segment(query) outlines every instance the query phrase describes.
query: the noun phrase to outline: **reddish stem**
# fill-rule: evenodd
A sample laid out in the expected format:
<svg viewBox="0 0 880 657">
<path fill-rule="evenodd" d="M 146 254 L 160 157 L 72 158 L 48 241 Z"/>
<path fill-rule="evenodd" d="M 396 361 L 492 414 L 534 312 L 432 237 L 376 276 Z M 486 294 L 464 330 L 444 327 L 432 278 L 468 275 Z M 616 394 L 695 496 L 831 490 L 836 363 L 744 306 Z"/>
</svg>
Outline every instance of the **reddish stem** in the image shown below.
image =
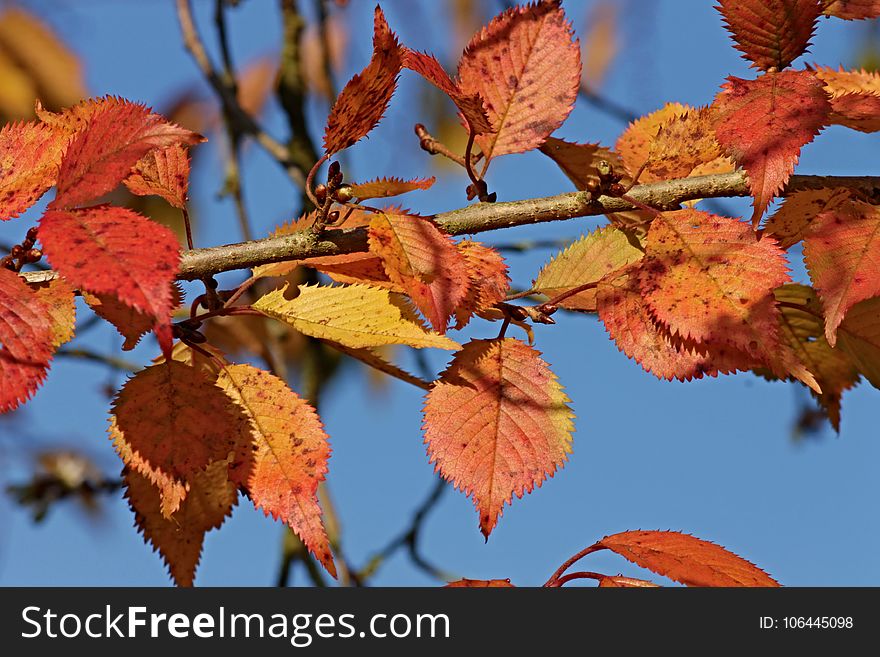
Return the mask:
<svg viewBox="0 0 880 657">
<path fill-rule="evenodd" d="M 187 210 L 184 206 L 181 210 L 183 218 L 185 229 L 187 244 L 189 250 L 194 250 L 194 244 L 190 218 Z"/>
<path fill-rule="evenodd" d="M 322 164 L 326 162 L 330 157 L 330 153 L 325 153 L 314 165 L 311 170 L 310 170 L 305 183 L 305 191 L 307 195 L 316 208 L 320 208 L 323 206 L 318 201 L 314 194 L 312 187 L 315 175 Z"/>
<path fill-rule="evenodd" d="M 570 289 L 556 296 L 540 306 L 538 307 L 558 305 L 561 302 L 584 291 L 596 288 L 599 282 L 591 282 Z"/>
<path fill-rule="evenodd" d="M 597 544 L 593 544 L 577 553 L 564 562 L 553 574 L 544 585 L 546 587 L 552 586 L 555 581 L 559 579 L 568 568 L 584 557 L 594 552 L 605 548 Z"/>
<path fill-rule="evenodd" d="M 594 579 L 599 581 L 607 576 L 602 574 L 589 571 L 579 571 L 565 575 L 545 584 L 544 587 L 560 587 L 570 581 L 578 579 Z"/>
</svg>

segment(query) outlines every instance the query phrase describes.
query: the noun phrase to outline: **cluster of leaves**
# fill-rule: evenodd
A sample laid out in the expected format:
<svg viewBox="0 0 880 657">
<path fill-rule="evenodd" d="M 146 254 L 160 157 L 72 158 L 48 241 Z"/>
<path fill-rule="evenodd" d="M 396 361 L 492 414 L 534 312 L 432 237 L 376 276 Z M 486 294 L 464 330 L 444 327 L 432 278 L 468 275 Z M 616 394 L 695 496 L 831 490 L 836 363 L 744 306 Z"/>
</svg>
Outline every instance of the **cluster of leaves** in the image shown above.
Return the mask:
<svg viewBox="0 0 880 657">
<path fill-rule="evenodd" d="M 863 377 L 880 386 L 880 210 L 850 189 L 817 189 L 790 195 L 761 229 L 760 222 L 771 200 L 783 190 L 802 148 L 826 125 L 837 124 L 864 131 L 880 130 L 880 89 L 875 75 L 813 67 L 795 71 L 787 67 L 804 52 L 821 12 L 850 19 L 880 14 L 876 3 L 808 0 L 722 0 L 720 9 L 741 51 L 762 73 L 754 80 L 729 79 L 710 107 L 667 106 L 629 125 L 613 149 L 552 138 L 575 104 L 581 78 L 580 49 L 558 0 L 546 0 L 504 11 L 473 37 L 464 51 L 453 79 L 433 56 L 402 46 L 377 6 L 371 60 L 341 91 L 326 122 L 323 156 L 309 176 L 309 191 L 318 209 L 277 229 L 276 234 L 319 233 L 329 225 L 366 228 L 370 241 L 366 252 L 261 265 L 237 292 L 214 297 L 208 311 L 172 326 L 171 316 L 181 299 L 173 284 L 181 254 L 173 233 L 129 209 L 91 203 L 123 182 L 135 194 L 156 194 L 184 210 L 189 163 L 186 147 L 202 140 L 141 106 L 109 97 L 90 101 L 56 114 L 39 109 L 39 121 L 7 125 L 0 134 L 0 218 L 15 219 L 54 185 L 55 193 L 35 232 L 57 279 L 31 287 L 17 273 L 42 252 L 8 260 L 0 273 L 0 410 L 10 410 L 31 396 L 43 379 L 55 349 L 72 336 L 74 289 L 100 315 L 118 327 L 130 349 L 146 331 L 154 330 L 164 354 L 125 383 L 113 402 L 109 434 L 124 464 L 125 490 L 141 530 L 164 557 L 177 584 L 192 584 L 205 532 L 221 525 L 242 492 L 266 513 L 289 524 L 313 555 L 335 576 L 335 567 L 316 494 L 330 456 L 329 440 L 314 409 L 275 375 L 248 364 L 233 364 L 198 331 L 203 322 L 222 315 L 258 313 L 382 368 L 389 365 L 377 349 L 394 344 L 456 351 L 449 366 L 428 388 L 424 409 L 425 444 L 438 473 L 474 500 L 481 530 L 488 539 L 505 505 L 531 491 L 564 464 L 572 448 L 573 414 L 563 388 L 531 342 L 506 336 L 508 325 L 549 320 L 558 307 L 597 314 L 620 349 L 658 378 L 686 380 L 741 370 L 801 382 L 814 392 L 837 427 L 841 393 Z M 394 206 L 371 208 L 361 202 L 428 188 L 434 180 L 384 178 L 346 185 L 335 162 L 324 185 L 310 187 L 318 166 L 365 137 L 384 116 L 403 69 L 415 71 L 446 94 L 456 106 L 469 141 L 462 160 L 471 181 L 468 194 L 490 202 L 485 176 L 493 158 L 538 149 L 553 159 L 580 190 L 622 196 L 630 184 L 746 169 L 755 201 L 751 223 L 690 208 L 665 212 L 646 207 L 610 216 L 608 225 L 578 240 L 545 265 L 528 292 L 548 299 L 534 308 L 510 305 L 508 268 L 500 252 L 471 240 L 455 241 L 430 219 Z M 774 580 L 717 546 L 669 532 L 628 532 L 587 548 L 613 550 L 642 565 L 690 585 L 767 585 Z M 498 337 L 459 344 L 446 335 L 476 318 L 503 321 Z M 813 287 L 794 284 L 789 277 L 786 250 L 802 242 Z M 336 284 L 297 284 L 284 277 L 303 265 L 326 275 Z M 256 279 L 282 280 L 247 306 L 234 304 Z M 601 585 L 624 585 L 621 578 L 600 577 Z"/>
</svg>

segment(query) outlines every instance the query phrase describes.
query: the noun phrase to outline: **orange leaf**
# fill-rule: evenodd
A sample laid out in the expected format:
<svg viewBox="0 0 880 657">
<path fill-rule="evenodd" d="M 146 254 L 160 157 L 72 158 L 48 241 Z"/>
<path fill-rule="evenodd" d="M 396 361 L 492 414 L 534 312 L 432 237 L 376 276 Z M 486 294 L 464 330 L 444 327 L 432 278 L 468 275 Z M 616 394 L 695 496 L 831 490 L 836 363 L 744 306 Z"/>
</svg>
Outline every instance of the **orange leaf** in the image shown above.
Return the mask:
<svg viewBox="0 0 880 657">
<path fill-rule="evenodd" d="M 434 56 L 404 48 L 402 66 L 414 71 L 433 84 L 444 93 L 454 102 L 470 132 L 474 134 L 483 134 L 491 132 L 492 128 L 483 105 L 483 100 L 479 93 L 468 94 L 463 91 L 459 83 L 453 80 Z"/>
<path fill-rule="evenodd" d="M 179 508 L 169 519 L 162 514 L 159 492 L 146 477 L 134 470 L 126 470 L 123 477 L 126 490 L 125 496 L 135 515 L 135 524 L 150 544 L 161 554 L 175 583 L 179 586 L 191 587 L 199 561 L 205 534 L 212 529 L 219 528 L 230 513 L 237 500 L 237 491 L 227 478 L 227 460 L 221 460 L 194 474 L 188 495 L 181 503 Z"/>
<path fill-rule="evenodd" d="M 172 231 L 128 209 L 105 205 L 65 211 L 48 210 L 40 220 L 38 235 L 50 262 L 73 286 L 97 294 L 110 294 L 137 311 L 152 315 L 158 333 L 169 329 L 173 302 L 172 283 L 175 279 L 180 255 L 177 239 Z M 163 351 L 170 349 L 170 334 L 167 341 L 161 339 Z"/>
<path fill-rule="evenodd" d="M 524 152 L 538 147 L 564 122 L 573 107 L 579 89 L 581 70 L 579 45 L 566 18 L 558 0 L 545 0 L 538 3 L 511 8 L 496 17 L 472 39 L 463 54 L 459 66 L 460 87 L 467 94 L 478 94 L 483 98 L 492 129 L 490 133 L 476 137 L 487 164 L 493 158 L 504 154 Z"/>
<path fill-rule="evenodd" d="M 351 186 L 354 197 L 363 200 L 375 198 L 383 198 L 396 196 L 416 190 L 426 190 L 434 184 L 436 177 L 420 178 L 405 180 L 398 178 L 379 178 L 363 183 L 352 184 Z"/>
<path fill-rule="evenodd" d="M 640 284 L 647 303 L 658 320 L 683 338 L 709 342 L 723 342 L 757 355 L 763 342 L 771 350 L 776 343 L 778 312 L 771 291 L 788 280 L 787 264 L 783 252 L 769 239 L 758 240 L 746 224 L 738 220 L 687 209 L 660 214 L 652 224 L 645 246 L 645 257 L 640 268 Z"/>
<path fill-rule="evenodd" d="M 479 514 L 481 531 L 487 539 L 496 523 L 504 505 L 532 490 L 563 465 L 571 451 L 572 411 L 567 405 L 569 400 L 552 372 L 536 350 L 511 337 L 491 340 L 473 340 L 464 346 L 427 396 L 424 411 L 425 441 L 431 461 L 444 478 L 473 499 Z"/>
<path fill-rule="evenodd" d="M 847 312 L 854 304 L 880 294 L 880 208 L 857 200 L 848 200 L 820 214 L 813 223 L 804 243 L 804 259 L 812 281 L 821 299 L 826 319 L 825 335 L 832 348 L 836 343 L 836 330 Z"/>
<path fill-rule="evenodd" d="M 619 50 L 619 42 L 617 34 L 618 13 L 616 5 L 608 0 L 604 0 L 593 5 L 588 13 L 585 23 L 583 59 L 583 72 L 582 79 L 585 86 L 589 89 L 594 91 L 598 89 L 604 79 L 611 63 Z"/>
<path fill-rule="evenodd" d="M 860 371 L 871 383 L 875 388 L 880 388 L 880 296 L 858 303 L 848 312 L 846 317 L 838 329 L 839 346 L 849 355 Z"/>
<path fill-rule="evenodd" d="M 99 197 L 112 190 L 125 179 L 133 166 L 152 149 L 165 148 L 175 144 L 194 144 L 205 140 L 201 136 L 168 122 L 142 105 L 124 101 L 104 103 L 101 109 L 90 116 L 86 125 L 72 140 L 63 157 L 56 186 L 56 197 L 50 207 L 57 209 L 68 209 Z"/>
<path fill-rule="evenodd" d="M 647 182 L 687 177 L 698 167 L 715 161 L 722 156 L 721 148 L 715 138 L 709 107 L 700 107 L 672 117 L 661 124 L 650 146 L 647 165 L 642 179 Z M 733 171 L 732 163 L 728 163 L 728 170 Z"/>
<path fill-rule="evenodd" d="M 190 170 L 190 159 L 187 149 L 178 144 L 160 150 L 153 150 L 136 163 L 132 171 L 123 182 L 130 191 L 138 196 L 156 195 L 160 196 L 173 206 L 182 209 L 186 207 Z"/>
<path fill-rule="evenodd" d="M 131 450 L 153 470 L 159 471 L 179 481 L 186 481 L 215 461 L 227 458 L 230 452 L 236 451 L 241 433 L 240 428 L 247 421 L 242 412 L 213 381 L 208 371 L 172 360 L 148 367 L 140 371 L 125 383 L 113 401 L 112 411 L 120 439 L 129 445 Z"/>
<path fill-rule="evenodd" d="M 60 277 L 47 282 L 31 286 L 36 295 L 45 305 L 48 311 L 48 317 L 52 332 L 52 347 L 57 348 L 73 339 L 75 333 L 76 307 L 75 290 Z"/>
<path fill-rule="evenodd" d="M 382 259 L 368 252 L 359 252 L 344 255 L 309 258 L 298 262 L 303 266 L 310 267 L 327 275 L 334 281 L 347 284 L 360 283 L 397 292 L 404 292 L 403 288 L 389 279 Z"/>
<path fill-rule="evenodd" d="M 65 142 L 56 136 L 50 128 L 34 122 L 18 122 L 4 125 L 0 134 L 0 220 L 7 220 L 18 216 L 34 204 L 55 182 Z"/>
<path fill-rule="evenodd" d="M 722 345 L 713 345 L 710 351 L 708 344 L 687 342 L 675 338 L 664 326 L 657 322 L 646 303 L 638 283 L 640 273 L 639 266 L 635 264 L 622 269 L 600 281 L 597 287 L 595 301 L 599 316 L 619 350 L 635 360 L 648 372 L 661 379 L 687 381 L 697 378 L 748 369 L 753 365 L 754 359 L 731 347 Z"/>
<path fill-rule="evenodd" d="M 635 564 L 689 586 L 729 587 L 734 586 L 757 587 L 775 587 L 780 585 L 762 570 L 753 564 L 720 546 L 682 533 L 670 531 L 648 531 L 636 530 L 607 536 L 596 544 L 597 549 L 609 549 Z"/>
<path fill-rule="evenodd" d="M 837 206 L 851 197 L 852 191 L 845 188 L 824 189 L 798 191 L 786 197 L 779 208 L 767 221 L 764 227 L 764 234 L 773 236 L 778 242 L 781 248 L 787 249 L 804 239 L 811 229 L 812 223 L 821 215 L 827 211 L 831 211 Z"/>
<path fill-rule="evenodd" d="M 849 128 L 865 132 L 874 132 L 880 130 L 880 76 L 876 72 L 835 70 L 823 67 L 815 67 L 815 73 L 825 84 L 825 89 L 830 97 L 832 112 L 829 118 L 829 123 L 843 125 Z"/>
<path fill-rule="evenodd" d="M 45 377 L 53 351 L 53 330 L 50 323 L 48 307 L 16 273 L 0 267 L 0 385 L 0 414 L 12 410 L 31 397 Z"/>
<path fill-rule="evenodd" d="M 374 215 L 369 228 L 369 239 L 370 251 L 382 259 L 389 279 L 403 288 L 436 331 L 442 334 L 446 331 L 448 320 L 466 297 L 468 290 L 467 265 L 462 255 L 456 248 L 451 238 L 443 233 L 429 219 L 403 214 L 379 214 Z"/>
<path fill-rule="evenodd" d="M 867 19 L 880 17 L 880 0 L 823 0 L 823 13 L 827 15 L 849 20 L 862 19 Z"/>
<path fill-rule="evenodd" d="M 713 107 L 716 138 L 729 156 L 746 169 L 754 202 L 752 222 L 756 225 L 771 199 L 776 196 L 787 181 L 798 159 L 801 147 L 810 142 L 827 122 L 831 106 L 821 82 L 813 73 L 806 71 L 785 71 L 776 73 L 766 73 L 754 81 L 730 77 L 716 98 Z"/>
<path fill-rule="evenodd" d="M 661 108 L 651 113 L 641 117 L 629 125 L 617 140 L 615 148 L 629 173 L 634 175 L 648 160 L 652 144 L 656 138 L 662 125 L 677 117 L 684 116 L 695 108 L 678 103 L 667 103 Z M 645 180 L 649 182 L 653 180 L 649 174 Z"/>
<path fill-rule="evenodd" d="M 754 67 L 765 71 L 772 68 L 780 70 L 785 68 L 805 51 L 814 32 L 817 20 L 822 10 L 819 0 L 720 0 L 719 8 L 724 18 L 725 25 L 733 37 L 744 58 L 752 62 Z"/>
<path fill-rule="evenodd" d="M 291 390 L 283 380 L 252 366 L 244 364 L 224 367 L 217 383 L 250 420 L 252 443 L 243 448 L 243 463 L 236 462 L 232 475 L 244 488 L 256 507 L 275 518 L 279 518 L 293 529 L 309 550 L 335 578 L 336 572 L 317 496 L 318 485 L 325 477 L 330 450 L 328 438 L 314 409 Z"/>
<path fill-rule="evenodd" d="M 345 86 L 331 109 L 324 135 L 324 149 L 329 156 L 352 145 L 368 134 L 380 121 L 386 110 L 396 87 L 397 77 L 401 68 L 402 53 L 396 37 L 389 27 L 381 8 L 377 6 L 375 10 L 374 23 L 373 53 L 370 63 L 360 74 L 356 74 Z"/>
<path fill-rule="evenodd" d="M 464 257 L 469 281 L 467 295 L 455 311 L 456 322 L 455 329 L 459 330 L 468 324 L 472 315 L 504 300 L 510 284 L 507 265 L 499 252 L 478 242 L 467 240 L 456 243 L 456 248 Z"/>
<path fill-rule="evenodd" d="M 464 578 L 456 581 L 450 582 L 445 585 L 445 588 L 514 588 L 509 579 L 477 580 Z"/>
</svg>

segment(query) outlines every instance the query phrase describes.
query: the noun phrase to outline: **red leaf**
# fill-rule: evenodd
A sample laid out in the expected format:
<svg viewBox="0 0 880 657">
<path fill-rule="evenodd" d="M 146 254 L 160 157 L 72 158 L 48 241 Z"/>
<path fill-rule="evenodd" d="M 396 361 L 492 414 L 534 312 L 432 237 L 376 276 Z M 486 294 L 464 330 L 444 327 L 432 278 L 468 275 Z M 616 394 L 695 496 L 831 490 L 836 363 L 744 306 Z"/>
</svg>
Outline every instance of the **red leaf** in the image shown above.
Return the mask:
<svg viewBox="0 0 880 657">
<path fill-rule="evenodd" d="M 370 63 L 360 74 L 356 74 L 345 86 L 331 109 L 324 135 L 324 149 L 329 156 L 352 145 L 364 137 L 378 124 L 385 112 L 394 92 L 401 67 L 402 53 L 396 37 L 389 27 L 381 8 L 377 6 L 374 15 L 373 53 Z"/>
<path fill-rule="evenodd" d="M 48 210 L 40 220 L 38 235 L 50 262 L 73 286 L 97 294 L 111 294 L 135 310 L 152 315 L 157 329 L 166 328 L 163 351 L 170 348 L 170 319 L 173 308 L 172 284 L 176 276 L 180 256 L 177 239 L 172 231 L 129 209 L 105 205 L 64 211 Z"/>
<path fill-rule="evenodd" d="M 668 531 L 648 531 L 636 530 L 607 536 L 594 545 L 599 549 L 608 549 L 622 556 L 633 563 L 676 581 L 692 586 L 728 587 L 734 586 L 757 587 L 778 587 L 778 583 L 758 567 L 720 546 L 683 533 Z"/>
<path fill-rule="evenodd" d="M 536 350 L 515 339 L 504 338 L 492 340 L 473 340 L 464 346 L 427 396 L 424 411 L 425 441 L 431 461 L 444 478 L 473 499 L 479 513 L 481 532 L 488 538 L 506 503 L 531 491 L 564 464 L 571 450 L 572 412 L 567 405 L 569 400 L 552 372 Z"/>
<path fill-rule="evenodd" d="M 455 103 L 471 133 L 480 134 L 491 132 L 492 128 L 483 105 L 483 100 L 478 93 L 468 94 L 463 91 L 458 83 L 453 80 L 434 56 L 404 48 L 402 64 L 406 68 L 418 73 L 447 95 Z"/>
<path fill-rule="evenodd" d="M 448 321 L 464 299 L 468 291 L 467 264 L 451 239 L 443 233 L 429 219 L 403 214 L 389 214 L 379 213 L 374 216 L 369 227 L 369 250 L 383 260 L 386 272 L 391 281 L 401 286 L 437 332 L 445 333 Z"/>
<path fill-rule="evenodd" d="M 0 413 L 10 411 L 29 399 L 43 381 L 53 352 L 53 333 L 49 318 L 49 309 L 16 273 L 0 267 Z"/>
<path fill-rule="evenodd" d="M 510 588 L 514 587 L 508 579 L 476 580 L 467 578 L 451 582 L 445 585 L 445 588 Z"/>
<path fill-rule="evenodd" d="M 124 181 L 127 188 L 134 194 L 142 196 L 153 195 L 160 196 L 173 206 L 182 209 L 186 207 L 190 170 L 190 159 L 187 149 L 178 144 L 176 144 L 164 149 L 152 151 L 143 157 Z"/>
<path fill-rule="evenodd" d="M 420 178 L 405 180 L 398 178 L 379 178 L 362 183 L 351 184 L 353 196 L 358 199 L 363 200 L 375 198 L 384 198 L 396 196 L 413 191 L 429 189 L 437 179 L 433 176 L 429 178 Z"/>
<path fill-rule="evenodd" d="M 776 196 L 787 181 L 798 159 L 801 147 L 810 142 L 827 122 L 831 106 L 822 84 L 813 73 L 806 71 L 786 71 L 777 73 L 767 73 L 753 81 L 730 77 L 713 104 L 716 138 L 729 156 L 747 170 L 754 202 L 753 225 L 757 223 L 772 198 Z"/>
<path fill-rule="evenodd" d="M 725 25 L 737 43 L 737 49 L 744 53 L 743 57 L 752 62 L 754 67 L 765 71 L 771 68 L 784 69 L 805 51 L 814 32 L 817 20 L 822 10 L 819 0 L 720 0 L 719 8 L 724 18 Z"/>
<path fill-rule="evenodd" d="M 330 453 L 329 440 L 314 409 L 291 390 L 283 380 L 252 366 L 244 364 L 224 367 L 217 383 L 250 420 L 252 441 L 239 452 L 243 461 L 236 463 L 232 475 L 244 488 L 256 507 L 288 524 L 298 535 L 306 546 L 335 578 L 336 571 L 317 496 L 318 485 L 324 480 Z"/>
<path fill-rule="evenodd" d="M 823 0 L 823 13 L 827 15 L 849 20 L 862 19 L 868 19 L 880 17 L 880 0 Z"/>
<path fill-rule="evenodd" d="M 16 217 L 25 211 L 38 200 L 55 182 L 64 146 L 66 142 L 45 126 L 34 122 L 5 124 L 0 132 L 0 220 L 7 220 Z"/>
<path fill-rule="evenodd" d="M 237 452 L 243 427 L 247 425 L 247 419 L 243 413 L 214 381 L 210 373 L 201 368 L 170 360 L 142 369 L 125 383 L 113 401 L 111 437 L 120 443 L 116 448 L 122 457 L 131 453 L 135 458 L 126 464 L 138 469 L 147 476 L 186 482 L 216 461 L 226 459 L 231 451 Z"/>
<path fill-rule="evenodd" d="M 89 118 L 85 128 L 74 137 L 64 154 L 58 176 L 56 196 L 50 207 L 57 209 L 68 209 L 99 197 L 115 188 L 127 176 L 134 165 L 152 149 L 161 149 L 176 144 L 194 144 L 205 140 L 201 136 L 168 122 L 144 106 L 127 102 L 108 103 Z"/>
<path fill-rule="evenodd" d="M 580 49 L 558 0 L 545 0 L 534 4 L 511 8 L 496 17 L 472 39 L 462 56 L 459 66 L 460 87 L 466 94 L 479 94 L 483 99 L 492 127 L 492 133 L 476 136 L 487 165 L 491 158 L 505 154 L 522 152 L 537 148 L 563 123 L 572 109 L 579 89 L 581 72 Z"/>
<path fill-rule="evenodd" d="M 804 243 L 804 258 L 812 281 L 822 301 L 825 317 L 825 336 L 832 347 L 836 345 L 837 329 L 849 309 L 858 302 L 880 295 L 880 207 L 856 200 L 848 200 L 819 215 L 813 223 Z"/>
</svg>

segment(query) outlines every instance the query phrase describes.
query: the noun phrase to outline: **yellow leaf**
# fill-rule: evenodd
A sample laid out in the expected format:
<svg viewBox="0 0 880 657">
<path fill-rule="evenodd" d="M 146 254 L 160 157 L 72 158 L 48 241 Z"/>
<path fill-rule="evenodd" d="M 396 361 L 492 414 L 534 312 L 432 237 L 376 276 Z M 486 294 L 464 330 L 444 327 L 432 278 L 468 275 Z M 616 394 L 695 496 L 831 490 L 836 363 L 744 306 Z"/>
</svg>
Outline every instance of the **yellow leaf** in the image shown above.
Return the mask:
<svg viewBox="0 0 880 657">
<path fill-rule="evenodd" d="M 289 286 L 270 292 L 259 299 L 253 307 L 266 315 L 287 323 L 306 335 L 329 340 L 354 348 L 372 347 L 389 344 L 404 344 L 418 348 L 432 347 L 453 350 L 459 349 L 460 345 L 453 340 L 427 330 L 412 310 L 401 297 L 384 290 L 361 285 L 333 287 L 304 285 L 299 287 L 299 295 L 292 299 L 287 299 Z"/>
</svg>

